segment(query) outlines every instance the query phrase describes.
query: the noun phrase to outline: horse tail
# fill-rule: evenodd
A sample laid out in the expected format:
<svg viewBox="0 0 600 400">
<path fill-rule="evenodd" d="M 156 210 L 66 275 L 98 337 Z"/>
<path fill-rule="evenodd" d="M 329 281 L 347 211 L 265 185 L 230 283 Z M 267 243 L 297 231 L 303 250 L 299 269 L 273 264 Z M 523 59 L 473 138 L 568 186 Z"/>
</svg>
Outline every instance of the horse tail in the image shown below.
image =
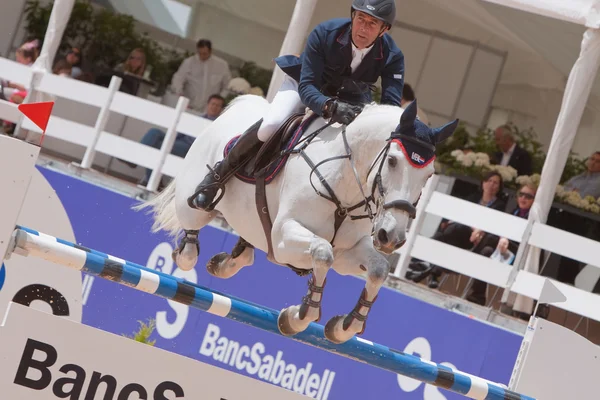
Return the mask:
<svg viewBox="0 0 600 400">
<path fill-rule="evenodd" d="M 164 229 L 170 236 L 175 237 L 178 235 L 182 228 L 177 217 L 175 203 L 176 179 L 173 179 L 169 185 L 153 198 L 133 207 L 134 210 L 139 211 L 146 208 L 150 208 L 149 214 L 153 214 L 154 221 L 151 230 L 154 233 Z"/>
</svg>

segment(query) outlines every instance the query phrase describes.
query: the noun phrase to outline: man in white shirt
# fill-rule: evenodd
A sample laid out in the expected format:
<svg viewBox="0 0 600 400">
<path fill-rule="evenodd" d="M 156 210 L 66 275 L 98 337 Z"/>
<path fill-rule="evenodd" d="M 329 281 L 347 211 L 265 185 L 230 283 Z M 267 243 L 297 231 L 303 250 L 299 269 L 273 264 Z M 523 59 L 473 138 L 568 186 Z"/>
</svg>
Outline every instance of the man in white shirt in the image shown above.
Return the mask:
<svg viewBox="0 0 600 400">
<path fill-rule="evenodd" d="M 190 99 L 189 108 L 196 110 L 200 112 L 204 112 L 210 96 L 217 93 L 226 98 L 226 90 L 231 78 L 231 74 L 228 63 L 224 60 L 212 54 L 212 44 L 210 40 L 202 39 L 197 42 L 197 54 L 184 60 L 180 66 L 177 72 L 173 75 L 171 85 L 172 89 L 177 95 L 184 96 Z"/>
</svg>

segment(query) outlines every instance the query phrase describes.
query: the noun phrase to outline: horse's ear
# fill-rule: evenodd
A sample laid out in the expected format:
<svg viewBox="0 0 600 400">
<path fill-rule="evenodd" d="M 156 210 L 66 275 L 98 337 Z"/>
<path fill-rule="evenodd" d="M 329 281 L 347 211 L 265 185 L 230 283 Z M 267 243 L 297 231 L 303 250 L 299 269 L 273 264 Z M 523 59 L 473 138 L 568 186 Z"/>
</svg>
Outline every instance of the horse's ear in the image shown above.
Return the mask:
<svg viewBox="0 0 600 400">
<path fill-rule="evenodd" d="M 415 120 L 417 116 L 417 103 L 416 99 L 408 105 L 401 115 L 400 124 L 401 127 L 413 126 Z"/>
<path fill-rule="evenodd" d="M 458 125 L 460 119 L 455 119 L 455 120 L 445 125 L 431 130 L 432 134 L 433 142 L 437 144 L 445 140 L 451 136 L 454 132 Z"/>
</svg>

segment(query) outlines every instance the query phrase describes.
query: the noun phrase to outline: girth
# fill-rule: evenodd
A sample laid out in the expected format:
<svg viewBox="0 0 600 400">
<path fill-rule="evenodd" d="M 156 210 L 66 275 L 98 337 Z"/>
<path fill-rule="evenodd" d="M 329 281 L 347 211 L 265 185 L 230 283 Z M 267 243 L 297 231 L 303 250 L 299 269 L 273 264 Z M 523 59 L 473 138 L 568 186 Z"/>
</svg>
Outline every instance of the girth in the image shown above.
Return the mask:
<svg viewBox="0 0 600 400">
<path fill-rule="evenodd" d="M 272 222 L 268 206 L 266 191 L 266 176 L 270 163 L 267 165 L 261 165 L 255 174 L 256 180 L 255 200 L 259 217 L 262 225 L 267 242 L 268 247 L 267 258 L 270 262 L 280 265 L 286 266 L 290 268 L 297 274 L 301 276 L 309 274 L 312 270 L 305 270 L 297 268 L 289 264 L 282 264 L 277 262 L 273 254 L 272 237 Z M 284 122 L 280 128 L 270 137 L 268 141 L 264 143 L 259 151 L 261 154 L 267 148 L 272 147 L 272 142 L 281 140 L 281 138 L 290 136 L 290 132 L 299 129 L 301 123 L 305 114 L 294 114 Z M 281 157 L 285 155 L 284 151 L 278 157 L 274 158 L 272 162 L 277 162 Z"/>
</svg>

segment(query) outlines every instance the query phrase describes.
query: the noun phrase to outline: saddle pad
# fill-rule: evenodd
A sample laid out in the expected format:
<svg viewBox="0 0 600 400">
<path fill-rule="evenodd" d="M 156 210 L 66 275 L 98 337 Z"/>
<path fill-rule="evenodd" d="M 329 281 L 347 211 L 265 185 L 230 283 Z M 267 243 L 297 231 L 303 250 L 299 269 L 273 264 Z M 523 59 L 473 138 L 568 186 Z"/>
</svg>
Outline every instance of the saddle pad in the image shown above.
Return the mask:
<svg viewBox="0 0 600 400">
<path fill-rule="evenodd" d="M 314 121 L 318 115 L 314 114 L 301 123 L 290 139 L 283 143 L 281 145 L 277 154 L 271 154 L 267 156 L 276 162 L 271 163 L 267 170 L 267 175 L 265 179 L 265 184 L 269 184 L 280 172 L 283 168 L 290 154 L 286 154 L 282 157 L 278 157 L 281 151 L 293 149 L 298 143 L 304 134 L 306 127 L 308 127 L 312 121 Z M 256 179 L 255 175 L 246 171 L 250 168 L 241 168 L 236 174 L 237 178 L 247 183 L 256 184 Z M 238 135 L 230 140 L 226 145 L 224 149 L 224 156 L 226 156 L 233 147 L 241 135 Z M 256 164 L 256 160 L 254 156 L 249 162 L 252 166 Z M 280 134 L 279 130 L 274 134 Z"/>
</svg>

